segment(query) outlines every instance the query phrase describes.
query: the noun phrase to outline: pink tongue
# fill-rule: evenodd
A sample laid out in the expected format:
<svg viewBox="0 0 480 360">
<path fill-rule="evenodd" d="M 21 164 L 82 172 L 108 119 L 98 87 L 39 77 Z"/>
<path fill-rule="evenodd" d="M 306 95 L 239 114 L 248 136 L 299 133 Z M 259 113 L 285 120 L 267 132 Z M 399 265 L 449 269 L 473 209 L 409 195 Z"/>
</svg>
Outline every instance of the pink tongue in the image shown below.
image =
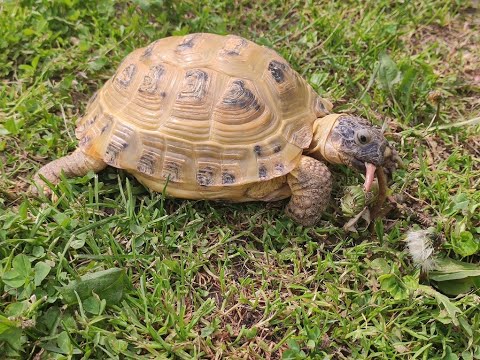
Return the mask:
<svg viewBox="0 0 480 360">
<path fill-rule="evenodd" d="M 364 187 L 366 192 L 370 191 L 373 181 L 375 176 L 376 166 L 370 163 L 365 163 L 366 171 Z"/>
</svg>

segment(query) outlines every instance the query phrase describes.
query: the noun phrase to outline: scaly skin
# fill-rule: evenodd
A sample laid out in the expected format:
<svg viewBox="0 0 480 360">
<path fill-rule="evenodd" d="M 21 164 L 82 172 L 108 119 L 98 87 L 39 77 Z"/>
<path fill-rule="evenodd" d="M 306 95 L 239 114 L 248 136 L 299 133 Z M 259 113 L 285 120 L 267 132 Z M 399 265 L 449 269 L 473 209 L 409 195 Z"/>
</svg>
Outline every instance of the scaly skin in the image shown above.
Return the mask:
<svg viewBox="0 0 480 360">
<path fill-rule="evenodd" d="M 298 165 L 292 172 L 287 175 L 287 181 L 292 193 L 290 200 L 285 210 L 288 216 L 298 223 L 304 226 L 312 226 L 318 221 L 328 205 L 330 199 L 332 187 L 332 178 L 330 172 L 325 164 L 317 160 L 307 156 L 302 156 Z"/>
<path fill-rule="evenodd" d="M 92 158 L 87 155 L 81 150 L 77 149 L 73 153 L 60 158 L 49 163 L 44 166 L 38 171 L 33 180 L 34 184 L 31 186 L 30 191 L 33 194 L 38 194 L 39 189 L 46 195 L 50 195 L 51 191 L 42 178 L 43 177 L 54 185 L 58 184 L 62 171 L 66 177 L 84 176 L 91 170 L 98 172 L 104 169 L 107 165 L 101 160 Z"/>
</svg>

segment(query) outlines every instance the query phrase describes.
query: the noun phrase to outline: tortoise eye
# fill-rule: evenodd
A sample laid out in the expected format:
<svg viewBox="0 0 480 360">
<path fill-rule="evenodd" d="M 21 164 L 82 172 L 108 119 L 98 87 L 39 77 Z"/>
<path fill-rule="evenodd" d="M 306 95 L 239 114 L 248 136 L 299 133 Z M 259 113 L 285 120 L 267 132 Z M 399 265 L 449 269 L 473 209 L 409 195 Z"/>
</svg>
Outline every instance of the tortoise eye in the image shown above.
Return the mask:
<svg viewBox="0 0 480 360">
<path fill-rule="evenodd" d="M 355 136 L 355 140 L 359 145 L 363 145 L 367 144 L 371 141 L 371 137 L 369 132 L 365 130 L 361 130 L 357 132 Z"/>
</svg>

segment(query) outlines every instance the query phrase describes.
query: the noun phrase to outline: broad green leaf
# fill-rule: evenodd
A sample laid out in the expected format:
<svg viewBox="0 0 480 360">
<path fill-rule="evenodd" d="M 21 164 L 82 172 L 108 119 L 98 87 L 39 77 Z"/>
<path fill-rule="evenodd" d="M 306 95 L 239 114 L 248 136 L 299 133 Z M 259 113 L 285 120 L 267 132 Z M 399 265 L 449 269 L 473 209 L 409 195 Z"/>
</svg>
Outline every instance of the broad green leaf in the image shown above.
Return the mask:
<svg viewBox="0 0 480 360">
<path fill-rule="evenodd" d="M 85 244 L 88 234 L 86 233 L 77 234 L 70 244 L 70 247 L 74 249 L 78 249 L 82 248 Z"/>
<path fill-rule="evenodd" d="M 305 359 L 306 358 L 306 354 L 305 353 L 300 347 L 297 341 L 293 339 L 289 339 L 287 342 L 289 349 L 283 352 L 282 356 L 282 360 L 288 359 L 291 360 Z"/>
<path fill-rule="evenodd" d="M 403 77 L 400 84 L 398 85 L 397 92 L 405 99 L 409 99 L 412 91 L 412 89 L 414 86 L 417 75 L 417 70 L 413 67 L 408 67 L 407 69 L 403 71 Z"/>
<path fill-rule="evenodd" d="M 294 351 L 300 351 L 300 347 L 297 341 L 293 339 L 289 339 L 287 342 L 288 348 Z"/>
<path fill-rule="evenodd" d="M 83 238 L 78 237 L 78 238 L 74 240 L 70 243 L 70 247 L 73 249 L 78 249 L 82 248 L 85 244 L 85 239 Z"/>
<path fill-rule="evenodd" d="M 458 317 L 460 325 L 462 327 L 469 337 L 471 337 L 473 336 L 473 332 L 472 328 L 470 324 L 465 316 Z"/>
<path fill-rule="evenodd" d="M 6 284 L 13 288 L 18 288 L 24 285 L 26 281 L 26 278 L 22 275 L 18 273 L 19 272 L 14 269 L 5 273 L 2 278 L 2 281 Z"/>
<path fill-rule="evenodd" d="M 25 277 L 26 279 L 30 276 L 32 268 L 31 265 L 30 261 L 26 255 L 20 254 L 14 258 L 12 262 L 12 266 L 20 275 Z"/>
<path fill-rule="evenodd" d="M 46 277 L 50 271 L 51 267 L 44 262 L 41 261 L 36 263 L 34 268 L 34 272 L 35 286 L 39 286 L 41 283 Z"/>
<path fill-rule="evenodd" d="M 88 274 L 81 277 L 80 280 L 73 281 L 69 284 L 59 289 L 65 303 L 69 304 L 73 304 L 77 302 L 76 291 L 81 300 L 87 299 L 89 297 L 94 293 L 98 295 L 101 299 L 105 299 L 108 305 L 116 304 L 120 302 L 124 294 L 126 285 L 126 277 L 123 269 L 113 268 Z"/>
<path fill-rule="evenodd" d="M 41 246 L 34 246 L 32 250 L 32 254 L 33 256 L 38 258 L 42 257 L 45 253 L 45 251 L 43 247 Z"/>
<path fill-rule="evenodd" d="M 5 121 L 3 126 L 4 128 L 7 132 L 7 134 L 9 133 L 15 135 L 18 133 L 18 129 L 19 130 L 15 121 L 13 118 L 10 118 Z"/>
<path fill-rule="evenodd" d="M 383 88 L 388 89 L 392 88 L 393 85 L 397 83 L 401 80 L 401 75 L 399 70 L 395 62 L 385 53 L 381 53 L 380 57 L 378 77 L 380 84 Z"/>
<path fill-rule="evenodd" d="M 125 352 L 126 349 L 127 351 L 128 344 L 126 341 L 122 340 L 116 338 L 114 334 L 110 334 L 107 338 L 107 340 L 108 344 L 113 351 L 117 354 L 121 354 Z"/>
<path fill-rule="evenodd" d="M 58 213 L 53 216 L 53 217 L 57 224 L 64 228 L 67 228 L 70 224 L 72 219 L 65 214 L 63 213 Z"/>
<path fill-rule="evenodd" d="M 73 347 L 67 332 L 63 331 L 58 335 L 57 340 L 57 346 L 61 349 L 63 354 L 69 355 L 73 353 Z"/>
<path fill-rule="evenodd" d="M 133 234 L 140 235 L 144 233 L 145 232 L 145 228 L 140 226 L 136 224 L 131 224 L 130 227 L 130 229 Z"/>
<path fill-rule="evenodd" d="M 288 349 L 289 350 L 285 350 L 282 354 L 282 360 L 296 360 L 301 359 L 299 352 L 294 350 Z"/>
<path fill-rule="evenodd" d="M 6 342 L 14 349 L 18 351 L 21 350 L 24 345 L 25 341 L 25 339 L 22 335 L 22 330 L 19 328 L 10 328 L 5 331 L 6 332 L 0 333 L 0 343 L 5 342 Z M 9 358 L 4 358 L 7 359 Z"/>
<path fill-rule="evenodd" d="M 57 321 L 63 317 L 62 314 L 57 306 L 53 306 L 49 308 L 38 318 L 37 324 L 37 328 L 42 330 L 45 329 L 49 332 L 51 332 L 54 326 L 58 325 Z"/>
<path fill-rule="evenodd" d="M 323 334 L 318 326 L 313 326 L 315 327 L 309 328 L 307 326 L 306 330 L 308 338 L 312 340 L 317 341 L 320 337 Z"/>
<path fill-rule="evenodd" d="M 209 336 L 217 330 L 218 329 L 214 326 L 207 326 L 201 329 L 201 337 L 203 337 L 204 338 Z"/>
<path fill-rule="evenodd" d="M 166 265 L 169 270 L 177 274 L 181 273 L 180 272 L 181 266 L 180 268 L 180 263 L 176 260 L 165 259 L 164 261 L 163 259 L 163 264 Z"/>
<path fill-rule="evenodd" d="M 28 209 L 29 202 L 28 201 L 24 201 L 19 207 L 18 210 L 18 214 L 20 217 L 20 218 L 24 220 L 27 219 Z"/>
<path fill-rule="evenodd" d="M 40 60 L 40 56 L 37 55 L 33 60 L 32 59 L 31 65 L 34 70 L 37 68 L 39 60 Z"/>
<path fill-rule="evenodd" d="M 406 299 L 408 296 L 408 291 L 404 283 L 394 274 L 384 274 L 379 277 L 380 284 L 382 289 L 390 293 L 395 300 Z"/>
<path fill-rule="evenodd" d="M 106 303 L 105 299 L 100 299 L 96 296 L 90 296 L 90 297 L 84 300 L 83 303 L 83 307 L 85 311 L 95 315 L 100 315 L 105 307 Z"/>
<path fill-rule="evenodd" d="M 317 72 L 313 74 L 310 79 L 310 83 L 318 87 L 319 86 L 323 84 L 328 78 L 329 74 L 324 72 Z"/>
<path fill-rule="evenodd" d="M 435 298 L 438 304 L 443 306 L 447 312 L 454 325 L 459 326 L 459 322 L 456 314 L 461 314 L 461 310 L 451 302 L 448 297 L 438 292 L 429 286 L 423 285 L 419 285 L 419 291 L 427 295 L 431 296 Z"/>
<path fill-rule="evenodd" d="M 470 202 L 469 197 L 468 195 L 464 193 L 461 193 L 454 197 L 453 203 L 454 205 L 452 209 L 454 213 L 458 211 L 463 211 L 467 209 L 469 205 Z"/>
<path fill-rule="evenodd" d="M 6 316 L 14 316 L 16 317 L 21 315 L 27 310 L 29 306 L 29 302 L 27 301 L 23 301 L 21 302 L 15 302 L 10 304 L 6 307 L 4 312 Z"/>
<path fill-rule="evenodd" d="M 472 255 L 476 253 L 479 249 L 479 242 L 475 240 L 472 233 L 468 231 L 461 231 L 458 235 L 452 234 L 452 246 L 454 251 L 458 254 L 464 257 Z"/>
<path fill-rule="evenodd" d="M 88 62 L 88 66 L 91 70 L 96 71 L 100 70 L 101 69 L 106 65 L 107 61 L 105 58 L 99 58 L 89 63 Z"/>
<path fill-rule="evenodd" d="M 407 275 L 402 278 L 402 281 L 407 289 L 413 291 L 417 289 L 419 284 L 418 280 L 419 279 L 409 275 Z"/>
<path fill-rule="evenodd" d="M 444 356 L 443 355 L 442 360 L 458 360 L 458 356 L 453 352 L 452 353 L 451 347 L 447 345 L 446 348 Z"/>
<path fill-rule="evenodd" d="M 0 334 L 2 334 L 8 330 L 13 328 L 17 328 L 17 323 L 13 321 L 2 315 L 0 315 Z"/>
<path fill-rule="evenodd" d="M 4 316 L 0 314 L 0 343 L 4 341 L 8 343 L 11 347 L 17 350 L 21 349 L 24 342 L 24 340 L 21 335 L 22 335 L 22 331 L 19 323 L 10 320 Z M 0 346 L 0 350 L 2 349 Z"/>
<path fill-rule="evenodd" d="M 370 267 L 380 273 L 383 274 L 389 273 L 391 270 L 391 268 L 387 262 L 384 258 L 379 257 L 379 258 L 374 259 L 370 264 Z"/>
<path fill-rule="evenodd" d="M 470 291 L 474 286 L 473 278 L 466 278 L 462 279 L 451 280 L 445 281 L 435 282 L 435 287 L 439 289 L 442 293 L 453 296 L 466 293 Z"/>
<path fill-rule="evenodd" d="M 468 277 L 476 277 L 480 276 L 480 265 L 469 263 L 464 262 L 448 258 L 441 258 L 436 260 L 435 265 L 435 270 L 429 273 L 429 278 L 435 281 L 444 281 L 467 278 Z"/>
</svg>

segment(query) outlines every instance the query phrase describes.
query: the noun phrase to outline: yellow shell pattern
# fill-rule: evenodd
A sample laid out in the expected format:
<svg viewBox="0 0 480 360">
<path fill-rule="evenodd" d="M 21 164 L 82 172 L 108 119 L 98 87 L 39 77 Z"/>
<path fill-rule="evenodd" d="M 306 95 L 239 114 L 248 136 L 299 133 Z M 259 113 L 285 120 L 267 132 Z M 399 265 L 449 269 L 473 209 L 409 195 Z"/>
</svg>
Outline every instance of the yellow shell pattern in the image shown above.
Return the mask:
<svg viewBox="0 0 480 360">
<path fill-rule="evenodd" d="M 85 115 L 77 123 L 76 135 L 84 152 L 115 167 L 125 169 L 157 191 L 161 191 L 167 179 L 174 196 L 198 198 L 195 194 L 200 191 L 206 199 L 210 189 L 241 186 L 285 175 L 295 167 L 303 150 L 309 146 L 312 136 L 313 120 L 328 113 L 329 102 L 319 97 L 303 79 L 274 51 L 237 36 L 222 36 L 210 34 L 194 34 L 182 37 L 171 37 L 155 41 L 147 47 L 134 51 L 125 58 L 116 73 L 90 101 Z"/>
</svg>

